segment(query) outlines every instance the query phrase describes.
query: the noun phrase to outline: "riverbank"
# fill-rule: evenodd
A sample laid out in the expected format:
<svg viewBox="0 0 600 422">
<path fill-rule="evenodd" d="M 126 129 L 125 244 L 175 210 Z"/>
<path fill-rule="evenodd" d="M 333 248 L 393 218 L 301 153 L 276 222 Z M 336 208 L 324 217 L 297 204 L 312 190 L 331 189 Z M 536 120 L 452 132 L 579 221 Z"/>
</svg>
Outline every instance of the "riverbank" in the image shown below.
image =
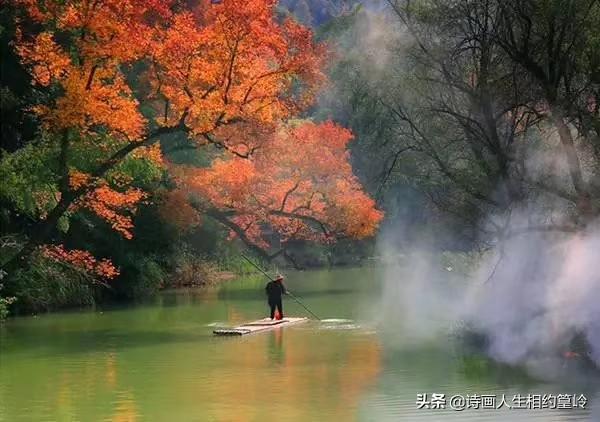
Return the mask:
<svg viewBox="0 0 600 422">
<path fill-rule="evenodd" d="M 151 260 L 142 260 L 137 264 L 141 270 L 133 274 L 125 273 L 123 279 L 119 278 L 110 282 L 101 281 L 89 277 L 76 268 L 49 260 L 33 260 L 31 266 L 20 271 L 12 282 L 13 293 L 5 295 L 0 284 L 0 322 L 10 316 L 23 315 L 34 315 L 64 310 L 92 308 L 97 305 L 134 302 L 156 295 L 158 292 L 169 289 L 202 288 L 213 286 L 241 277 L 245 272 L 238 266 L 234 266 L 235 271 L 226 268 L 214 262 L 201 258 L 192 258 L 188 254 L 175 263 L 170 273 Z M 132 282 L 130 277 L 136 277 Z"/>
<path fill-rule="evenodd" d="M 70 309 L 81 309 L 114 302 L 119 303 L 135 302 L 154 295 L 161 291 L 172 289 L 201 288 L 214 286 L 253 274 L 257 274 L 257 270 L 237 253 L 233 253 L 217 261 L 186 252 L 177 254 L 170 264 L 159 260 L 143 258 L 136 261 L 134 267 L 126 266 L 117 279 L 108 283 L 90 279 L 75 268 L 45 259 L 33 259 L 31 265 L 18 276 L 18 292 L 0 302 L 0 316 L 5 318 L 9 315 L 30 315 Z M 326 269 L 354 269 L 387 265 L 391 263 L 404 264 L 411 258 L 406 255 L 397 253 L 392 255 L 384 255 L 364 257 L 351 260 L 339 260 L 334 264 L 329 264 L 326 260 L 316 261 L 302 261 L 303 272 L 317 272 Z M 433 265 L 453 275 L 465 275 L 480 257 L 478 253 L 446 252 L 431 253 Z M 272 273 L 293 269 L 288 267 L 284 270 L 275 263 L 256 262 Z M 282 261 L 280 265 L 287 264 Z"/>
</svg>

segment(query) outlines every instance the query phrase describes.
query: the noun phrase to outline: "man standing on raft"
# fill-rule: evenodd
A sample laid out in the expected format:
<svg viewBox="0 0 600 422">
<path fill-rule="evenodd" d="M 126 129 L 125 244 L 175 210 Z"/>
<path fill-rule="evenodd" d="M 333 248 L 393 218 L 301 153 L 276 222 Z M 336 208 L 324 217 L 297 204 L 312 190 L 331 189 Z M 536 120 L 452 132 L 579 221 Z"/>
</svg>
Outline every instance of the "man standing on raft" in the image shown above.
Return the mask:
<svg viewBox="0 0 600 422">
<path fill-rule="evenodd" d="M 283 282 L 284 277 L 279 274 L 276 279 L 271 281 L 267 284 L 265 289 L 268 299 L 268 303 L 270 307 L 270 318 L 273 320 L 275 317 L 275 311 L 277 308 L 279 315 L 278 320 L 284 317 L 283 313 L 282 304 L 282 295 L 287 294 L 287 292 Z"/>
</svg>

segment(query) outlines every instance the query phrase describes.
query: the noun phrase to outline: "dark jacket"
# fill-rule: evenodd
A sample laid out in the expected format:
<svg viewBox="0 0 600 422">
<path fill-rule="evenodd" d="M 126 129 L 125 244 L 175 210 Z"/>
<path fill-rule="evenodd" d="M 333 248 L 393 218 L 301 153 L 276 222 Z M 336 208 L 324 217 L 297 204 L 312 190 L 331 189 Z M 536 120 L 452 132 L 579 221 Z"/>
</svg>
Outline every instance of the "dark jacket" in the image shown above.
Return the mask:
<svg viewBox="0 0 600 422">
<path fill-rule="evenodd" d="M 280 301 L 283 294 L 286 294 L 286 289 L 282 282 L 272 281 L 266 284 L 265 290 L 268 297 L 268 302 L 276 302 Z"/>
</svg>

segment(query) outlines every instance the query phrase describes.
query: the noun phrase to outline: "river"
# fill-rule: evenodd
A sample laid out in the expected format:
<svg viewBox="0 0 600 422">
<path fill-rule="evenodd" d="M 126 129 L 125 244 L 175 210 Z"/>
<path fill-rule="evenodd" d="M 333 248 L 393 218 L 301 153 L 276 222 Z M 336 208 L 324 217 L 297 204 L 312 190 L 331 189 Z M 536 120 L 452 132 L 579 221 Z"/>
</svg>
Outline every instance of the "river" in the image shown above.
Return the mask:
<svg viewBox="0 0 600 422">
<path fill-rule="evenodd" d="M 212 289 L 166 292 L 151 301 L 125 307 L 56 313 L 8 320 L 0 329 L 0 421 L 360 421 L 600 421 L 598 383 L 590 378 L 547 383 L 530 377 L 522 370 L 505 368 L 478 354 L 465 353 L 450 336 L 420 345 L 403 345 L 402 329 L 391 329 L 395 321 L 382 321 L 377 307 L 383 292 L 375 269 L 364 268 L 292 273 L 286 283 L 322 320 L 242 337 L 213 337 L 212 328 L 255 319 L 265 314 L 264 281 L 257 278 L 235 280 Z M 464 410 L 420 408 L 416 395 L 425 393 L 429 402 L 433 393 L 454 396 L 476 395 L 471 405 L 475 407 L 477 395 L 494 395 L 499 405 L 503 394 L 508 401 L 518 394 L 582 394 L 589 400 L 585 408 L 532 410 L 503 408 L 494 410 L 472 408 Z M 289 316 L 303 316 L 303 309 L 288 299 L 283 308 Z"/>
</svg>

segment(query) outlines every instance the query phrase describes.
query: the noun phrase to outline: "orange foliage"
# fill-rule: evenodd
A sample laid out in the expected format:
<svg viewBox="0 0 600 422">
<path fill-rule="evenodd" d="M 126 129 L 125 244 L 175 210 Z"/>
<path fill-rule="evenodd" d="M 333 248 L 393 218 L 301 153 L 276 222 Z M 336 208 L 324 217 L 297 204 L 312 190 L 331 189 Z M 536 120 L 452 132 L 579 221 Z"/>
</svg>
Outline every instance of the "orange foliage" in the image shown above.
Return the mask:
<svg viewBox="0 0 600 422">
<path fill-rule="evenodd" d="M 137 208 L 137 204 L 147 196 L 143 191 L 137 188 L 126 188 L 130 181 L 130 177 L 126 175 L 115 174 L 113 178 L 117 186 L 125 187 L 125 192 L 120 192 L 113 189 L 104 182 L 84 196 L 71 208 L 72 211 L 81 208 L 85 208 L 91 211 L 111 225 L 114 230 L 118 232 L 127 239 L 131 239 L 133 235 L 131 231 L 133 227 L 132 217 L 122 214 L 134 214 Z M 75 170 L 71 170 L 69 174 L 69 184 L 71 188 L 77 190 L 84 186 L 94 185 L 91 176 L 85 173 Z"/>
<path fill-rule="evenodd" d="M 83 198 L 80 202 L 81 206 L 89 209 L 110 224 L 113 229 L 121 234 L 129 240 L 133 237 L 131 231 L 133 224 L 131 217 L 123 215 L 120 212 L 127 212 L 134 213 L 138 203 L 147 195 L 138 188 L 131 188 L 123 193 L 114 190 L 105 185 L 97 188 Z"/>
<path fill-rule="evenodd" d="M 81 188 L 89 183 L 91 178 L 88 174 L 77 170 L 71 170 L 69 174 L 69 185 L 72 189 L 76 190 Z"/>
<path fill-rule="evenodd" d="M 54 80 L 63 78 L 71 65 L 71 61 L 67 54 L 55 43 L 51 33 L 47 32 L 42 32 L 36 37 L 34 41 L 21 44 L 17 46 L 17 51 L 23 58 L 25 63 L 32 66 L 31 73 L 34 81 L 43 86 L 47 86 Z M 21 32 L 18 32 L 19 37 Z"/>
<path fill-rule="evenodd" d="M 143 158 L 151 162 L 157 166 L 163 167 L 165 163 L 163 157 L 160 145 L 158 144 L 154 144 L 147 147 L 142 147 L 134 151 L 132 155 L 136 158 Z"/>
<path fill-rule="evenodd" d="M 109 223 L 113 229 L 127 239 L 133 238 L 132 230 L 134 226 L 130 215 L 135 213 L 138 203 L 148 195 L 138 188 L 129 188 L 124 192 L 120 192 L 113 189 L 106 184 L 102 184 L 78 200 L 71 208 L 72 211 L 81 208 L 85 208 L 93 212 L 99 217 Z M 78 172 L 72 172 L 70 176 L 70 186 L 76 189 L 90 180 L 89 176 L 84 173 Z"/>
<path fill-rule="evenodd" d="M 230 219 L 244 230 L 247 236 L 260 246 L 267 246 L 263 240 L 261 227 L 266 224 L 277 231 L 284 241 L 294 238 L 301 238 L 322 241 L 333 241 L 335 236 L 346 236 L 359 239 L 373 235 L 383 215 L 375 206 L 375 202 L 363 192 L 359 182 L 353 174 L 346 145 L 353 137 L 349 131 L 329 121 L 321 124 L 306 122 L 282 128 L 257 151 L 250 160 L 236 157 L 225 160 L 216 160 L 211 167 L 204 169 L 187 169 L 188 187 L 201 195 L 208 203 L 208 207 L 214 207 L 224 213 L 235 215 Z"/>
<path fill-rule="evenodd" d="M 200 219 L 198 214 L 188 201 L 188 194 L 181 190 L 175 190 L 167 193 L 160 208 L 160 215 L 164 220 L 169 222 L 182 231 L 185 231 L 200 224 Z"/>
<path fill-rule="evenodd" d="M 66 250 L 63 245 L 43 245 L 41 248 L 42 254 L 48 258 L 58 261 L 67 263 L 83 270 L 98 277 L 106 279 L 111 279 L 117 277 L 119 274 L 119 270 L 115 268 L 111 261 L 107 259 L 98 260 L 86 251 L 74 249 L 72 250 Z"/>
<path fill-rule="evenodd" d="M 138 109 L 138 104 L 122 72 L 123 66 L 144 57 L 151 46 L 150 41 L 154 28 L 145 22 L 145 16 L 150 11 L 145 3 L 140 1 L 105 0 L 97 2 L 79 1 L 58 2 L 26 0 L 16 0 L 27 9 L 31 18 L 48 29 L 29 40 L 23 38 L 19 32 L 17 51 L 26 65 L 30 66 L 34 82 L 44 86 L 59 84 L 64 92 L 53 104 L 34 108 L 46 124 L 49 130 L 76 128 L 83 134 L 99 126 L 104 127 L 113 137 L 122 137 L 134 140 L 140 137 L 144 131 L 145 121 Z M 70 48 L 63 47 L 55 41 L 55 31 L 72 35 Z"/>
<path fill-rule="evenodd" d="M 37 106 L 34 110 L 52 132 L 76 131 L 82 139 L 92 132 L 107 133 L 130 147 L 126 149 L 161 164 L 160 148 L 146 148 L 150 125 L 139 111 L 138 99 L 156 110 L 153 126 L 183 129 L 196 144 L 215 144 L 231 153 L 207 169 L 188 170 L 182 182 L 206 199 L 212 207 L 229 212 L 228 216 L 255 242 L 261 243 L 261 227 L 266 224 L 278 231 L 284 241 L 294 237 L 330 242 L 336 234 L 362 239 L 373 234 L 382 216 L 352 173 L 346 146 L 352 137 L 350 132 L 330 122 L 294 124 L 285 124 L 311 104 L 325 79 L 322 69 L 327 59 L 326 46 L 314 42 L 311 30 L 289 19 L 282 21 L 276 16 L 276 0 L 226 0 L 215 4 L 210 0 L 198 0 L 185 6 L 174 0 L 66 0 L 61 2 L 42 0 L 17 0 L 41 30 L 36 36 L 19 35 L 17 51 L 32 73 L 34 82 L 42 86 L 58 86 L 62 94 L 50 103 Z M 121 192 L 114 191 L 100 177 L 92 180 L 83 173 L 71 171 L 70 188 L 85 193 L 71 208 L 84 207 L 93 211 L 124 236 L 131 238 L 132 220 L 120 212 L 132 213 L 144 194 L 140 190 L 128 187 L 128 181 L 117 184 Z M 146 69 L 139 92 L 133 91 L 123 72 L 141 62 Z M 179 209 L 181 224 L 191 224 L 190 209 L 182 207 L 184 197 L 175 195 L 166 203 L 166 209 Z"/>
<path fill-rule="evenodd" d="M 199 1 L 195 7 L 174 13 L 173 0 L 114 0 L 53 2 L 40 0 L 16 0 L 28 11 L 31 18 L 47 29 L 31 39 L 18 38 L 17 49 L 24 63 L 30 67 L 35 82 L 43 86 L 58 83 L 65 92 L 49 107 L 39 107 L 35 109 L 51 129 L 76 128 L 84 132 L 103 126 L 114 136 L 122 136 L 133 142 L 142 136 L 146 123 L 138 109 L 138 104 L 122 73 L 126 66 L 141 61 L 151 64 L 146 78 L 151 88 L 148 100 L 154 103 L 158 112 L 157 123 L 164 125 L 175 124 L 185 112 L 187 130 L 200 141 L 205 142 L 203 135 L 211 133 L 218 137 L 217 129 L 239 125 L 239 129 L 225 133 L 232 143 L 244 142 L 250 126 L 260 130 L 290 116 L 310 103 L 319 85 L 324 79 L 321 69 L 326 56 L 323 45 L 314 44 L 310 30 L 290 20 L 280 23 L 275 16 L 275 0 L 230 0 L 215 4 L 207 0 Z M 70 49 L 58 44 L 55 39 L 57 31 L 71 35 Z"/>
<path fill-rule="evenodd" d="M 289 20 L 279 23 L 275 17 L 274 10 L 276 2 L 271 0 L 228 0 L 216 5 L 204 0 L 191 12 L 183 12 L 174 16 L 169 27 L 160 34 L 152 58 L 153 67 L 147 76 L 157 96 L 168 100 L 168 113 L 162 113 L 162 124 L 173 124 L 187 110 L 186 124 L 198 141 L 205 142 L 203 135 L 209 133 L 231 148 L 242 143 L 247 148 L 259 139 L 253 133 L 274 129 L 277 122 L 292 116 L 299 110 L 307 106 L 314 97 L 315 91 L 324 78 L 321 68 L 326 57 L 324 46 L 313 43 L 311 31 Z M 299 91 L 298 84 L 305 88 Z"/>
</svg>

